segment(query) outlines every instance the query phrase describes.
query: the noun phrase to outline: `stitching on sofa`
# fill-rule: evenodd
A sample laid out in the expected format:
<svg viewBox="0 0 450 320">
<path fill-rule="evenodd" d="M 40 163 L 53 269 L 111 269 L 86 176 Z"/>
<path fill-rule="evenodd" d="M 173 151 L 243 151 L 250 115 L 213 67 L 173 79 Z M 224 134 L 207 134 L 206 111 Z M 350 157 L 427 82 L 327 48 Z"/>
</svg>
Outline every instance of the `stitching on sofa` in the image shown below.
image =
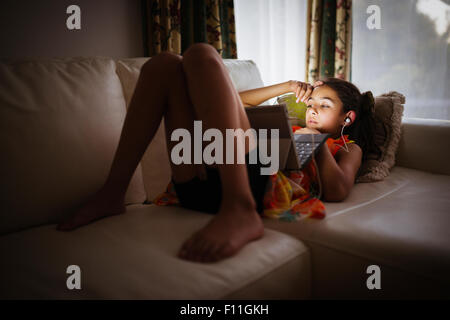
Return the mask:
<svg viewBox="0 0 450 320">
<path fill-rule="evenodd" d="M 404 182 L 404 183 L 387 193 L 383 194 L 376 198 L 359 204 L 350 208 L 346 208 L 338 211 L 326 218 L 328 220 L 340 215 L 348 212 L 363 206 L 365 206 L 381 199 L 397 191 L 401 188 L 410 183 L 410 181 L 409 181 Z"/>
</svg>

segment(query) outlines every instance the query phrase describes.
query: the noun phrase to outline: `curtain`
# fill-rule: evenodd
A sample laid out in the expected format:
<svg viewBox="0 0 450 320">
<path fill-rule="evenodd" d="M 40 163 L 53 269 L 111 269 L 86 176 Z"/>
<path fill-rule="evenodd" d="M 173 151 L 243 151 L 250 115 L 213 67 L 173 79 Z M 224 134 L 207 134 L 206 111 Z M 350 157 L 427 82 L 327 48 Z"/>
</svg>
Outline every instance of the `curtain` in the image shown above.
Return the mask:
<svg viewBox="0 0 450 320">
<path fill-rule="evenodd" d="M 307 0 L 235 0 L 236 34 L 238 54 L 238 59 L 251 60 L 258 66 L 264 85 L 272 85 L 291 80 L 304 81 L 305 69 L 306 39 L 306 22 Z M 272 99 L 267 103 L 272 104 L 276 99 Z"/>
<path fill-rule="evenodd" d="M 330 77 L 334 77 L 346 80 L 351 82 L 351 47 L 352 37 L 351 20 L 352 0 L 308 0 L 307 19 L 307 41 L 306 64 L 306 82 L 312 83 L 319 78 Z"/>
<path fill-rule="evenodd" d="M 214 47 L 223 58 L 236 59 L 237 55 L 235 31 L 234 10 L 233 0 L 143 0 L 145 55 L 151 57 L 163 51 L 169 51 L 177 54 L 181 54 L 194 43 L 208 43 Z"/>
</svg>

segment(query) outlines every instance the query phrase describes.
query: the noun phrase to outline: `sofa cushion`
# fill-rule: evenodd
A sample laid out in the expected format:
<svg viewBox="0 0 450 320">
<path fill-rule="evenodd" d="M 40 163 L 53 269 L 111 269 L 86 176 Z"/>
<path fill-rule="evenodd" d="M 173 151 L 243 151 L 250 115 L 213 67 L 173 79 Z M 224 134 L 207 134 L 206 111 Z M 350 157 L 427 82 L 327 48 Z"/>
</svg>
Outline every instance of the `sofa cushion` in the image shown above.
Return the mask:
<svg viewBox="0 0 450 320">
<path fill-rule="evenodd" d="M 73 210 L 103 185 L 107 177 L 118 142 L 126 111 L 124 98 L 119 80 L 115 72 L 115 64 L 110 58 L 83 58 L 9 61 L 0 64 L 0 80 L 2 87 L 0 94 L 0 146 L 2 153 L 0 168 L 1 183 L 0 218 L 0 234 L 38 225 L 57 222 L 71 214 Z M 134 175 L 126 195 L 126 203 L 142 203 L 145 199 L 141 173 L 139 168 Z"/>
<path fill-rule="evenodd" d="M 257 66 L 253 60 L 249 60 L 223 59 L 223 62 L 228 71 L 235 88 L 238 92 L 252 89 L 264 86 L 259 70 Z"/>
<path fill-rule="evenodd" d="M 151 58 L 142 57 L 140 58 L 136 58 L 124 59 L 116 60 L 116 71 L 121 83 L 127 107 L 128 108 L 130 102 L 135 89 L 142 65 Z"/>
<path fill-rule="evenodd" d="M 256 63 L 252 60 L 223 59 L 223 62 L 228 71 L 235 88 L 239 92 L 240 92 L 252 89 L 263 87 L 264 83 Z M 276 100 L 272 98 L 262 102 L 260 105 L 266 105 L 271 104 Z"/>
<path fill-rule="evenodd" d="M 326 218 L 320 221 L 304 220 L 296 224 L 283 223 L 276 221 L 265 221 L 266 226 L 296 236 L 308 245 L 312 244 L 328 248 L 328 252 L 339 252 L 343 256 L 357 257 L 367 261 L 374 261 L 378 264 L 397 270 L 397 274 L 403 274 L 426 280 L 431 283 L 445 285 L 450 290 L 450 239 L 448 235 L 450 199 L 450 176 L 433 174 L 396 166 L 384 181 L 355 185 L 347 200 L 340 203 L 325 203 L 327 214 Z M 313 263 L 313 270 L 317 267 Z M 312 257 L 316 256 L 313 250 Z"/>
<path fill-rule="evenodd" d="M 395 165 L 395 158 L 400 138 L 402 117 L 404 108 L 405 98 L 402 94 L 394 91 L 377 96 L 374 100 L 374 114 L 376 122 L 375 135 L 375 142 L 382 153 L 368 153 L 366 160 L 362 163 L 357 176 L 356 182 L 369 182 L 382 180 L 389 175 L 389 170 Z M 373 97 L 371 96 L 372 102 Z"/>
<path fill-rule="evenodd" d="M 267 230 L 263 238 L 248 244 L 234 256 L 216 263 L 195 263 L 179 259 L 176 255 L 183 242 L 192 234 L 206 224 L 214 216 L 176 207 L 158 207 L 154 205 L 130 205 L 125 214 L 106 218 L 70 232 L 56 231 L 54 225 L 40 227 L 0 237 L 1 298 L 76 299 L 212 299 L 228 298 L 265 299 L 299 299 L 308 297 L 310 286 L 309 251 L 300 241 L 275 231 Z M 78 265 L 81 270 L 81 290 L 68 290 L 66 286 L 67 275 L 66 270 L 69 265 Z"/>
<path fill-rule="evenodd" d="M 438 174 L 443 174 L 450 175 L 450 167 L 449 163 L 450 155 L 450 148 L 448 148 L 450 137 L 450 120 L 445 120 L 404 118 L 402 124 L 401 137 L 396 158 L 396 165 Z"/>
<path fill-rule="evenodd" d="M 288 93 L 280 96 L 276 99 L 278 104 L 285 104 L 288 111 L 288 115 L 292 125 L 304 127 L 306 126 L 306 113 L 307 107 L 306 103 L 300 101 L 297 103 L 297 99 L 296 95 L 292 93 Z"/>
</svg>

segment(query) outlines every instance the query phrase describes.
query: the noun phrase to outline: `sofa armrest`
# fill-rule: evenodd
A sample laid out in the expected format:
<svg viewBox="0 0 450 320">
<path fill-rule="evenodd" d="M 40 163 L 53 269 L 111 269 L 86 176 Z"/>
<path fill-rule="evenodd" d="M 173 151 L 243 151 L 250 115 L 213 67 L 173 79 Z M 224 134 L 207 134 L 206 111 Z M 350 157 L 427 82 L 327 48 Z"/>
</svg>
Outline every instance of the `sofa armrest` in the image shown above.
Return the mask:
<svg viewBox="0 0 450 320">
<path fill-rule="evenodd" d="M 433 173 L 450 175 L 450 167 L 449 163 L 450 153 L 449 145 L 450 137 L 450 120 L 444 120 L 424 119 L 412 118 L 404 118 L 402 122 L 402 131 L 396 158 L 396 165 L 425 171 Z"/>
</svg>

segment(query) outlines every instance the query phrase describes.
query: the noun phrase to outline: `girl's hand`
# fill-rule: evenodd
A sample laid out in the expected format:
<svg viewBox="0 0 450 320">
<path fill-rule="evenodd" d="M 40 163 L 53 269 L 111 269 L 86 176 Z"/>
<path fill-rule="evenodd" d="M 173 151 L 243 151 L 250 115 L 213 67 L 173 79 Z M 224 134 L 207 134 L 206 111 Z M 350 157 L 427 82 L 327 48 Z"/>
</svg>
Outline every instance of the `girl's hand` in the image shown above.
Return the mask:
<svg viewBox="0 0 450 320">
<path fill-rule="evenodd" d="M 290 91 L 294 92 L 297 98 L 296 102 L 298 103 L 300 101 L 304 102 L 308 99 L 315 87 L 317 87 L 323 84 L 323 82 L 321 81 L 317 81 L 312 85 L 299 81 L 293 80 L 289 80 L 289 87 Z"/>
<path fill-rule="evenodd" d="M 310 128 L 308 128 L 304 127 L 306 128 L 302 128 L 295 131 L 294 134 L 320 134 L 321 132 L 316 129 Z"/>
</svg>

